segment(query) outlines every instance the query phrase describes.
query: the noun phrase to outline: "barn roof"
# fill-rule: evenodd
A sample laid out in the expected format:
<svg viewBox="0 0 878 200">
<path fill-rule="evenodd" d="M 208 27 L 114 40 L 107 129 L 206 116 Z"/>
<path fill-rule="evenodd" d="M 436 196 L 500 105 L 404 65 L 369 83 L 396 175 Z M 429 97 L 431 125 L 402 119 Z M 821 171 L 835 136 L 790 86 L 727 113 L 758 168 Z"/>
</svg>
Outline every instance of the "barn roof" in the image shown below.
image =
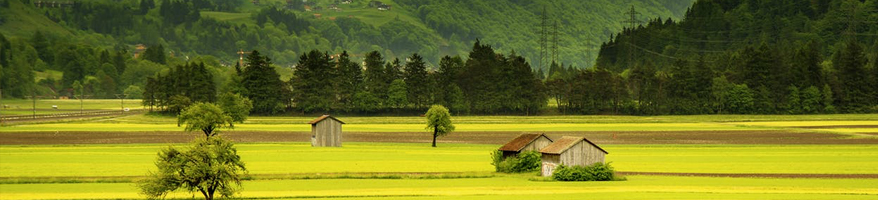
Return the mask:
<svg viewBox="0 0 878 200">
<path fill-rule="evenodd" d="M 342 124 L 346 124 L 345 123 L 338 119 L 329 115 L 322 115 L 322 116 L 309 122 L 309 124 L 315 124 L 319 122 L 329 118 L 329 119 L 333 119 L 333 120 L 337 121 Z"/>
<path fill-rule="evenodd" d="M 541 153 L 552 154 L 560 154 L 564 152 L 568 149 L 581 141 L 587 142 L 598 149 L 608 154 L 609 153 L 602 148 L 583 137 L 573 137 L 565 136 L 540 150 Z"/>
<path fill-rule="evenodd" d="M 532 142 L 540 137 L 545 137 L 551 141 L 553 141 L 544 135 L 546 134 L 539 133 L 541 134 L 522 134 L 520 135 L 516 138 L 510 141 L 503 146 L 498 149 L 501 151 L 519 151 Z"/>
</svg>

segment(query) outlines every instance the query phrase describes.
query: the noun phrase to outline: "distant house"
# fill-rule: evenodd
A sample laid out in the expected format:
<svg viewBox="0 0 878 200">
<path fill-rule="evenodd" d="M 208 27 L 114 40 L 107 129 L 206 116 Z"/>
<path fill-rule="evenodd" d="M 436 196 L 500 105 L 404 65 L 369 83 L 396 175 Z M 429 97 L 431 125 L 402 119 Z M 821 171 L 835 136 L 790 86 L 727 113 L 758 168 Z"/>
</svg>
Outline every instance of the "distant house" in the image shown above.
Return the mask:
<svg viewBox="0 0 878 200">
<path fill-rule="evenodd" d="M 541 172 L 542 176 L 551 176 L 555 168 L 560 165 L 571 166 L 586 166 L 591 164 L 604 162 L 605 155 L 609 153 L 592 142 L 583 137 L 569 137 L 565 136 L 540 150 L 542 154 L 542 168 Z"/>
<path fill-rule="evenodd" d="M 330 4 L 328 8 L 328 9 L 333 10 L 337 10 L 339 9 L 337 4 Z"/>
<path fill-rule="evenodd" d="M 385 4 L 381 5 L 379 5 L 378 8 L 378 10 L 384 11 L 391 10 L 392 8 L 392 6 Z"/>
<path fill-rule="evenodd" d="M 141 44 L 137 44 L 135 47 L 135 50 L 133 52 L 133 56 L 135 59 L 139 58 L 142 54 L 147 48 L 145 45 Z"/>
<path fill-rule="evenodd" d="M 341 4 L 351 4 L 352 2 L 352 0 L 345 0 L 341 1 Z"/>
<path fill-rule="evenodd" d="M 517 155 L 523 151 L 538 151 L 554 142 L 544 134 L 540 133 L 541 134 L 521 134 L 516 138 L 510 141 L 498 149 L 498 150 L 502 152 L 504 158 Z"/>
<path fill-rule="evenodd" d="M 312 147 L 341 147 L 342 145 L 341 141 L 342 137 L 342 128 L 343 122 L 329 115 L 324 115 L 310 122 L 312 129 L 312 134 L 311 139 Z"/>
</svg>

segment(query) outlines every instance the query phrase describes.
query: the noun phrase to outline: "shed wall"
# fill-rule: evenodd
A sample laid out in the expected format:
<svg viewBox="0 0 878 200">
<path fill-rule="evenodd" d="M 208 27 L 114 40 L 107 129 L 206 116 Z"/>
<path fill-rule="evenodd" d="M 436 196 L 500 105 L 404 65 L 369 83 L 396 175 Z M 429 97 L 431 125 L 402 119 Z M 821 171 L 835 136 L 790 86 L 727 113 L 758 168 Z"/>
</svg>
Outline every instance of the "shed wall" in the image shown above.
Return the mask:
<svg viewBox="0 0 878 200">
<path fill-rule="evenodd" d="M 312 126 L 312 135 L 315 141 L 312 144 L 312 146 L 335 147 L 341 147 L 341 135 L 342 131 L 341 127 L 341 123 L 334 120 L 328 119 L 319 122 Z"/>
<path fill-rule="evenodd" d="M 536 139 L 524 147 L 521 151 L 539 151 L 543 148 L 551 144 L 552 143 L 549 139 L 544 136 L 541 136 Z"/>
</svg>

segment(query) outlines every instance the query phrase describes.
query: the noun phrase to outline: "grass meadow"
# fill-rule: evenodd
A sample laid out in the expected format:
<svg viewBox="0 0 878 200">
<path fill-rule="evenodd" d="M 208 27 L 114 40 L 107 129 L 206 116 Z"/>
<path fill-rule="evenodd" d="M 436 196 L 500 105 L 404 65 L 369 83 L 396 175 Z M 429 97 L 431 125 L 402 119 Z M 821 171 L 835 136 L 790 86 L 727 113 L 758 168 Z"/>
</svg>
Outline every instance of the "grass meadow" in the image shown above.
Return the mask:
<svg viewBox="0 0 878 200">
<path fill-rule="evenodd" d="M 628 181 L 579 183 L 544 181 L 531 173 L 511 175 L 493 173 L 488 154 L 497 145 L 447 144 L 434 149 L 427 144 L 399 143 L 348 143 L 342 148 L 313 148 L 305 143 L 247 143 L 237 145 L 253 180 L 245 181 L 239 197 L 250 198 L 325 198 L 424 199 L 443 198 L 466 199 L 524 199 L 536 197 L 561 199 L 584 195 L 592 196 L 598 199 L 655 199 L 700 198 L 723 199 L 869 199 L 878 196 L 878 179 L 819 179 L 809 178 L 795 179 L 649 176 L 628 176 Z M 156 152 L 166 145 L 144 144 L 112 145 L 60 145 L 0 146 L 1 166 L 0 199 L 75 199 L 140 198 L 132 181 L 152 170 Z M 620 171 L 665 172 L 748 173 L 797 173 L 878 174 L 878 146 L 872 145 L 607 145 L 603 147 L 612 153 L 606 158 Z M 436 176 L 417 177 L 368 175 L 372 174 L 431 174 Z M 192 194 L 176 193 L 168 197 L 189 198 Z M 337 174 L 352 174 L 346 177 Z"/>
<path fill-rule="evenodd" d="M 493 144 L 440 143 L 438 148 L 431 148 L 428 143 L 345 142 L 343 148 L 313 148 L 305 142 L 264 142 L 235 144 L 250 173 L 237 197 L 244 199 L 419 199 L 608 199 L 874 199 L 878 198 L 878 144 L 795 144 L 774 140 L 780 143 L 730 144 L 695 143 L 665 144 L 640 143 L 598 144 L 608 151 L 607 160 L 620 172 L 743 174 L 769 174 L 792 175 L 785 178 L 770 178 L 763 176 L 740 178 L 713 176 L 628 175 L 626 181 L 598 182 L 558 182 L 538 177 L 535 173 L 501 174 L 493 172 L 489 154 L 500 145 Z M 156 168 L 153 163 L 159 150 L 168 146 L 185 147 L 185 143 L 155 144 L 71 144 L 61 141 L 50 145 L 19 144 L 0 146 L 0 199 L 140 199 L 135 182 Z M 825 135 L 841 138 L 877 138 L 878 114 L 844 115 L 718 115 L 682 116 L 455 116 L 456 136 L 479 132 L 542 132 L 581 133 L 607 131 L 636 131 L 640 134 L 656 134 L 655 139 L 663 139 L 660 133 L 681 132 L 703 136 L 726 131 L 754 134 L 788 134 L 793 139 L 814 139 L 797 133 Z M 0 127 L 0 134 L 23 134 L 27 132 L 56 133 L 66 131 L 83 131 L 77 134 L 136 131 L 181 131 L 173 117 L 147 114 L 64 122 L 24 124 Z M 426 132 L 423 117 L 372 117 L 340 116 L 346 131 L 392 133 Z M 244 123 L 236 125 L 231 134 L 246 135 L 248 131 L 289 132 L 310 132 L 309 122 L 316 116 L 276 117 L 254 116 Z M 167 198 L 197 199 L 201 196 L 181 191 L 171 194 Z M 88 108 L 116 107 L 118 100 L 103 100 L 106 106 L 97 101 Z M 844 178 L 834 175 L 866 175 L 866 178 Z M 789 178 L 814 174 L 829 178 Z"/>
</svg>

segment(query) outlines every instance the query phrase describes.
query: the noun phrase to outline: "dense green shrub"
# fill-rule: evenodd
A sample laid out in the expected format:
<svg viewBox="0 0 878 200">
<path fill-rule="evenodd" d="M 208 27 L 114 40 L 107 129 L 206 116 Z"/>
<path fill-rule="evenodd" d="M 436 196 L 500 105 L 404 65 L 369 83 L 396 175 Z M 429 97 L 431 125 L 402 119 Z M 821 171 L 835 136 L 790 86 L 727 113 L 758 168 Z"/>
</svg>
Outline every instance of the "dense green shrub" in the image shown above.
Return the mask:
<svg viewBox="0 0 878 200">
<path fill-rule="evenodd" d="M 493 160 L 492 165 L 494 165 L 497 172 L 510 173 L 532 172 L 540 170 L 541 160 L 541 153 L 534 151 L 527 151 L 519 153 L 517 156 L 504 159 L 501 151 L 495 151 L 492 155 Z"/>
<path fill-rule="evenodd" d="M 553 179 L 560 181 L 611 181 L 616 179 L 614 171 L 612 167 L 609 163 L 597 163 L 587 166 L 566 166 L 562 165 L 555 169 L 552 175 Z"/>
</svg>

